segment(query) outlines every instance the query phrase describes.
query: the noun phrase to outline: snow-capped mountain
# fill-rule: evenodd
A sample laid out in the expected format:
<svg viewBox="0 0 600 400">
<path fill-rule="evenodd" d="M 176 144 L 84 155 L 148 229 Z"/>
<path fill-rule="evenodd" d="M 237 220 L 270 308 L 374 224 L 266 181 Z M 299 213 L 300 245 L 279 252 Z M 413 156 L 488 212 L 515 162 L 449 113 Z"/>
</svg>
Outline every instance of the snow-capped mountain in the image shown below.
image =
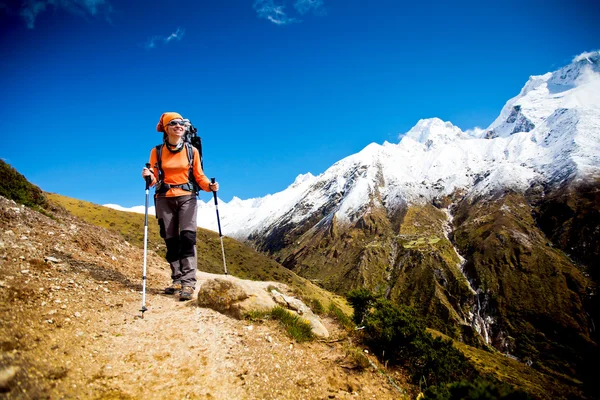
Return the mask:
<svg viewBox="0 0 600 400">
<path fill-rule="evenodd" d="M 236 198 L 227 203 L 220 201 L 222 230 L 225 235 L 241 239 L 262 234 L 276 227 L 281 220 L 299 223 L 327 205 L 332 205 L 326 218 L 352 222 L 372 206 L 381 205 L 390 210 L 400 204 L 429 202 L 434 198 L 450 194 L 462 188 L 472 195 L 484 195 L 500 188 L 508 188 L 523 191 L 535 183 L 548 184 L 559 183 L 568 178 L 594 176 L 600 174 L 600 51 L 579 55 L 568 65 L 556 71 L 531 77 L 517 96 L 507 101 L 497 119 L 486 129 L 464 131 L 450 123 L 436 118 L 422 119 L 396 143 L 370 144 L 358 153 L 342 159 L 318 176 L 301 175 L 284 191 L 259 198 L 243 200 Z M 198 226 L 217 231 L 213 201 L 199 202 Z M 106 205 L 120 210 L 117 205 Z"/>
<path fill-rule="evenodd" d="M 489 345 L 521 359 L 543 363 L 549 353 L 551 361 L 573 366 L 579 361 L 565 358 L 565 354 L 587 354 L 594 324 L 599 318 L 596 296 L 590 304 L 589 295 L 597 284 L 584 275 L 597 276 L 596 261 L 600 257 L 598 191 L 600 183 L 600 51 L 577 56 L 572 63 L 554 72 L 531 77 L 518 95 L 508 101 L 495 121 L 488 128 L 465 131 L 438 118 L 422 119 L 396 143 L 370 144 L 361 151 L 338 161 L 319 176 L 301 175 L 284 191 L 258 198 L 219 203 L 223 235 L 246 241 L 294 272 L 342 295 L 355 288 L 366 288 L 395 303 L 413 307 L 427 319 L 428 326 L 463 341 Z M 199 202 L 198 225 L 218 231 L 213 202 Z"/>
<path fill-rule="evenodd" d="M 448 122 L 435 118 L 421 120 L 395 144 L 386 142 L 382 145 L 372 143 L 358 153 L 340 160 L 319 176 L 301 175 L 284 191 L 256 199 L 241 200 L 237 198 L 228 203 L 220 203 L 223 233 L 243 240 L 252 235 L 260 235 L 276 227 L 280 221 L 299 223 L 330 204 L 326 218 L 352 222 L 372 206 L 381 205 L 390 210 L 399 204 L 428 202 L 437 197 L 448 195 L 458 189 L 464 189 L 472 195 L 485 195 L 503 187 L 523 191 L 535 183 L 549 184 L 558 183 L 568 178 L 592 176 L 600 174 L 600 51 L 576 57 L 572 63 L 554 72 L 531 77 L 518 95 L 508 101 L 495 121 L 486 129 L 465 132 Z M 199 205 L 199 225 L 216 231 L 214 206 L 209 202 Z"/>
</svg>

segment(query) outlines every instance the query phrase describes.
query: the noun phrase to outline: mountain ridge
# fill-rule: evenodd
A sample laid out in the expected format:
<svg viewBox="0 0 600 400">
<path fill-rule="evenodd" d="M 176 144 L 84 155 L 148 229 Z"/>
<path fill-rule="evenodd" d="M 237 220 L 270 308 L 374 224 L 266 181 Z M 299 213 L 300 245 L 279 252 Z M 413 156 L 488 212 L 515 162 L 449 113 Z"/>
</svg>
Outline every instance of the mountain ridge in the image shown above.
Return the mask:
<svg viewBox="0 0 600 400">
<path fill-rule="evenodd" d="M 476 196 L 490 194 L 499 189 L 508 188 L 523 191 L 536 184 L 557 185 L 567 179 L 581 179 L 600 175 L 600 73 L 600 53 L 594 51 L 585 58 L 551 73 L 531 77 L 519 94 L 507 102 L 499 116 L 488 128 L 464 132 L 450 122 L 444 122 L 438 118 L 422 119 L 395 144 L 387 142 L 383 144 L 371 143 L 360 151 L 335 163 L 318 177 L 311 174 L 301 175 L 284 191 L 254 199 L 220 202 L 223 230 L 228 235 L 243 240 L 252 235 L 264 233 L 288 212 L 292 212 L 295 220 L 303 219 L 331 199 L 342 199 L 337 217 L 342 219 L 355 212 L 354 208 L 371 199 L 370 194 L 378 190 L 384 202 L 394 208 L 397 202 L 420 203 L 449 195 L 456 190 L 466 189 Z M 198 221 L 200 226 L 215 230 L 214 211 L 210 202 L 200 204 Z M 556 81 L 564 84 L 562 92 L 553 92 Z"/>
<path fill-rule="evenodd" d="M 301 177 L 285 190 L 262 198 L 221 205 L 223 233 L 245 241 L 295 272 L 340 295 L 361 287 L 381 293 L 396 304 L 414 306 L 430 327 L 471 345 L 493 347 L 537 368 L 564 374 L 594 385 L 589 373 L 598 350 L 596 330 L 598 271 L 593 261 L 600 256 L 600 244 L 597 239 L 600 226 L 600 105 L 600 52 L 594 52 L 552 73 L 531 77 L 519 94 L 507 102 L 500 115 L 489 128 L 465 132 L 437 118 L 421 120 L 398 143 L 370 144 L 360 151 L 337 162 L 320 175 Z M 198 217 L 202 224 L 214 219 L 214 208 L 201 204 Z"/>
<path fill-rule="evenodd" d="M 0 312 L 3 322 L 0 327 L 0 392 L 8 397 L 146 398 L 149 391 L 157 398 L 169 398 L 173 396 L 231 398 L 299 398 L 314 397 L 359 398 L 394 398 L 418 395 L 416 382 L 408 382 L 404 370 L 379 364 L 375 358 L 352 343 L 359 337 L 342 330 L 325 315 L 321 314 L 336 336 L 330 341 L 305 344 L 291 341 L 272 322 L 257 315 L 243 322 L 224 316 L 242 308 L 222 308 L 240 296 L 213 291 L 225 282 L 221 275 L 199 272 L 199 308 L 160 293 L 169 280 L 168 264 L 157 253 L 162 251 L 151 229 L 148 254 L 148 312 L 145 319 L 135 314 L 140 302 L 140 266 L 142 258 L 141 238 L 137 235 L 142 218 L 55 194 L 44 193 L 19 175 L 23 190 L 42 194 L 45 210 L 33 210 L 0 196 L 0 267 L 3 273 L 0 282 Z M 557 384 L 552 376 L 535 371 L 496 352 L 483 351 L 454 342 L 492 386 L 505 382 L 541 398 L 550 392 L 557 398 L 580 395 L 579 383 L 572 381 Z M 293 282 L 291 287 L 275 282 L 257 282 L 228 277 L 226 281 L 260 292 L 275 287 L 286 292 L 291 288 L 295 294 L 314 296 Z M 202 247 L 200 253 L 217 252 L 219 243 L 199 228 L 200 237 L 212 250 Z M 312 307 L 323 310 L 325 299 L 313 298 Z M 271 275 L 290 283 L 277 269 Z M 13 194 L 20 201 L 28 198 L 20 191 Z M 245 258 L 246 267 L 253 268 L 248 253 Z M 92 225 L 71 214 L 72 209 Z M 203 258 L 202 264 L 210 267 L 211 261 Z M 243 265 L 237 272 L 248 275 Z M 214 302 L 210 310 L 202 306 Z M 293 301 L 278 293 L 285 302 Z M 430 334 L 439 337 L 440 333 L 430 330 Z"/>
</svg>

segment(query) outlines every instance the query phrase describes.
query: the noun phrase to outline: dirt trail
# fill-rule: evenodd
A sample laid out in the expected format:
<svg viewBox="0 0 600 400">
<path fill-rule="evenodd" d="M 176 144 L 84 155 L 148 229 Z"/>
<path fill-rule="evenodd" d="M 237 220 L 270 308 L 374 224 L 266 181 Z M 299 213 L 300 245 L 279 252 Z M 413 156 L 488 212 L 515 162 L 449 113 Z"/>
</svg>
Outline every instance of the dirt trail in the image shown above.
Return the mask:
<svg viewBox="0 0 600 400">
<path fill-rule="evenodd" d="M 169 283 L 168 264 L 154 253 L 149 252 L 147 313 L 141 320 L 140 273 L 144 253 L 110 232 L 84 223 L 65 213 L 58 213 L 59 218 L 52 219 L 0 197 L 0 398 L 160 399 L 164 398 L 193 399 L 395 399 L 403 397 L 377 369 L 354 370 L 346 352 L 349 341 L 344 332 L 326 317 L 324 323 L 333 336 L 327 341 L 297 343 L 274 321 L 240 321 L 196 305 L 195 301 L 181 302 L 175 297 L 161 294 L 161 289 Z M 393 376 L 401 386 L 408 387 L 399 376 Z M 201 280 L 208 274 L 199 274 Z"/>
</svg>

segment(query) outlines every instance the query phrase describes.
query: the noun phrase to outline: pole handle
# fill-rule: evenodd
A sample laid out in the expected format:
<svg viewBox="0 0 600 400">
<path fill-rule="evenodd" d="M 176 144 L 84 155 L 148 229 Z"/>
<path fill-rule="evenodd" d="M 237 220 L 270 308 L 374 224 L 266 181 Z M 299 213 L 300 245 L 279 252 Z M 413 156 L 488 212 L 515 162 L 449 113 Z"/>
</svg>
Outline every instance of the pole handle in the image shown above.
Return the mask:
<svg viewBox="0 0 600 400">
<path fill-rule="evenodd" d="M 151 184 L 151 178 L 150 176 L 146 176 L 145 178 L 146 184 L 146 188 L 144 189 L 148 190 Z M 151 168 L 151 164 L 150 163 L 146 163 L 145 165 L 147 169 L 149 169 Z"/>
<path fill-rule="evenodd" d="M 216 191 L 213 191 L 213 196 L 215 205 L 218 206 L 217 193 Z M 214 177 L 209 180 L 211 180 L 211 184 L 213 184 L 217 181 L 216 180 Z"/>
</svg>

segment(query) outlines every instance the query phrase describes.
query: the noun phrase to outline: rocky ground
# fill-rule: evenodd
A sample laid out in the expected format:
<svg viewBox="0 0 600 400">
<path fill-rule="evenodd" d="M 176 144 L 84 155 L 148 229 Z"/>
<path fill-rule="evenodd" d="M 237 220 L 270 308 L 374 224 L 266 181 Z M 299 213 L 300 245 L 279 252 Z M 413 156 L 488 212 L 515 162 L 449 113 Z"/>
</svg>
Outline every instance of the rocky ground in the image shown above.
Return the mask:
<svg viewBox="0 0 600 400">
<path fill-rule="evenodd" d="M 47 216 L 0 197 L 0 397 L 11 399 L 31 398 L 138 399 L 152 398 L 231 399 L 393 399 L 415 396 L 414 391 L 398 372 L 386 371 L 371 357 L 372 366 L 365 369 L 356 368 L 355 358 L 347 355 L 353 346 L 351 338 L 331 320 L 323 318 L 331 337 L 307 343 L 295 343 L 276 321 L 237 320 L 207 308 L 200 308 L 195 301 L 181 302 L 175 297 L 161 294 L 161 289 L 169 284 L 169 270 L 165 261 L 152 252 L 148 252 L 148 311 L 140 318 L 143 251 L 130 245 L 115 233 L 83 223 L 64 211 L 55 210 Z"/>
</svg>

